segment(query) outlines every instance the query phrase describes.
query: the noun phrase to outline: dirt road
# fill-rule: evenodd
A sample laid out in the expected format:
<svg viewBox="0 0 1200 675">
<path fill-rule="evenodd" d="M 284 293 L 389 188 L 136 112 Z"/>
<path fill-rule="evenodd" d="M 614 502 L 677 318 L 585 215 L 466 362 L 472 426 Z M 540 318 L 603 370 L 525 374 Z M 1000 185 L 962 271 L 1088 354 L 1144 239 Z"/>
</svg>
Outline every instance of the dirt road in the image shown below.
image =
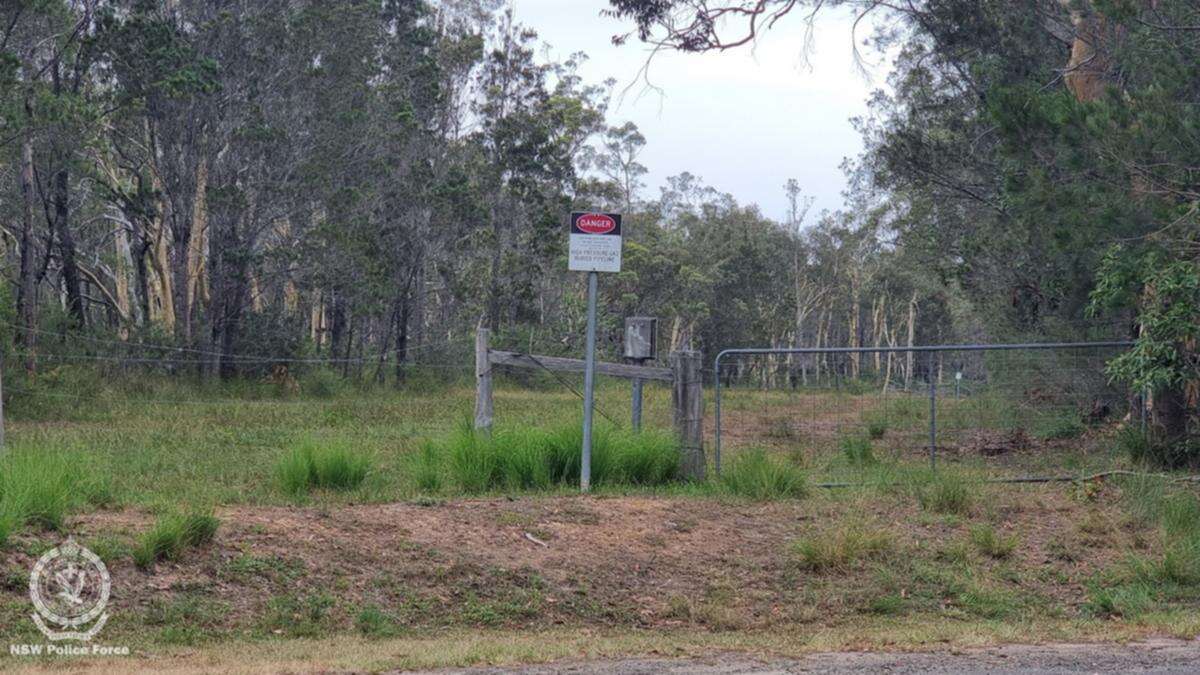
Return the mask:
<svg viewBox="0 0 1200 675">
<path fill-rule="evenodd" d="M 814 673 L 932 673 L 949 674 L 1000 673 L 1049 675 L 1087 673 L 1126 673 L 1187 674 L 1200 672 L 1200 641 L 1187 642 L 1163 640 L 1131 645 L 1082 645 L 1016 646 L 938 653 L 885 654 L 877 653 L 822 653 L 797 659 L 753 658 L 740 654 L 721 654 L 694 660 L 649 659 L 567 663 L 519 668 L 442 671 L 475 675 L 499 675 L 504 674 L 543 675 L 566 673 L 582 675 L 614 673 L 620 675 L 682 674 L 719 675 Z"/>
</svg>

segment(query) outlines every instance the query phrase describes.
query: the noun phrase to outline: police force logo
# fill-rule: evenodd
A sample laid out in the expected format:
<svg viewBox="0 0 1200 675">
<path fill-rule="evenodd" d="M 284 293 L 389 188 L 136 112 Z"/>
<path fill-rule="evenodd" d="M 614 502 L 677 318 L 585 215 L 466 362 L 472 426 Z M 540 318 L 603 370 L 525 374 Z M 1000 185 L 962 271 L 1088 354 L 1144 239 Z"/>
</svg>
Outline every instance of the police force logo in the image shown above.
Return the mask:
<svg viewBox="0 0 1200 675">
<path fill-rule="evenodd" d="M 36 610 L 33 619 L 43 634 L 52 641 L 71 640 L 88 641 L 97 635 L 108 619 L 106 609 L 111 588 L 109 572 L 101 559 L 91 551 L 69 538 L 62 545 L 47 552 L 38 560 L 30 576 L 30 597 Z"/>
</svg>

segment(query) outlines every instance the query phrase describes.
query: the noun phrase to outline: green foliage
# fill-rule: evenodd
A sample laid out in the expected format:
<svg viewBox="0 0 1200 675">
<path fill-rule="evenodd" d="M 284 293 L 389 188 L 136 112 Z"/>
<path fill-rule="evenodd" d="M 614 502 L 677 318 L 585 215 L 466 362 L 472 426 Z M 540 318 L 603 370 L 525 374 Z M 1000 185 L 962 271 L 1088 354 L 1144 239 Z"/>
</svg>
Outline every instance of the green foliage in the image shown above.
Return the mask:
<svg viewBox="0 0 1200 675">
<path fill-rule="evenodd" d="M 848 436 L 843 438 L 838 442 L 843 455 L 851 465 L 861 467 L 874 465 L 877 461 L 874 455 L 872 443 L 868 438 L 857 436 Z"/>
<path fill-rule="evenodd" d="M 792 543 L 791 549 L 800 568 L 818 572 L 844 571 L 868 561 L 880 560 L 894 552 L 896 548 L 894 537 L 882 529 L 871 529 L 856 524 L 838 530 L 800 539 Z"/>
<path fill-rule="evenodd" d="M 336 605 L 335 598 L 323 592 L 300 596 L 289 594 L 274 597 L 269 601 L 266 615 L 263 620 L 262 627 L 267 634 L 281 634 L 295 638 L 315 638 L 326 634 L 330 627 L 332 619 L 330 612 Z"/>
<path fill-rule="evenodd" d="M 1138 298 L 1140 332 L 1133 348 L 1112 361 L 1108 367 L 1110 374 L 1141 391 L 1160 392 L 1176 388 L 1196 378 L 1196 366 L 1191 362 L 1187 345 L 1195 343 L 1200 334 L 1200 268 L 1190 260 L 1171 260 L 1163 249 L 1152 248 L 1139 254 L 1118 246 L 1109 250 L 1104 259 L 1093 296 L 1093 311 L 1130 303 L 1134 297 Z"/>
<path fill-rule="evenodd" d="M 1067 440 L 1080 437 L 1086 432 L 1086 425 L 1073 413 L 1060 414 L 1042 417 L 1038 422 L 1034 430 L 1035 435 L 1039 438 L 1046 440 Z"/>
<path fill-rule="evenodd" d="M 1115 437 L 1115 442 L 1117 449 L 1134 463 L 1140 465 L 1148 463 L 1158 463 L 1159 459 L 1154 456 L 1155 449 L 1146 432 L 1136 426 L 1124 426 Z"/>
<path fill-rule="evenodd" d="M 763 449 L 751 449 L 742 451 L 724 470 L 720 478 L 721 487 L 729 494 L 748 499 L 763 501 L 778 499 L 794 499 L 806 497 L 809 490 L 807 478 L 802 470 L 790 463 L 770 455 Z"/>
<path fill-rule="evenodd" d="M 979 524 L 971 527 L 969 531 L 970 540 L 979 552 L 989 557 L 999 559 L 1008 558 L 1017 547 L 1019 540 L 1015 534 L 1007 536 L 999 534 L 991 524 Z"/>
<path fill-rule="evenodd" d="M 969 513 L 973 505 L 972 489 L 966 481 L 952 473 L 940 472 L 927 481 L 915 485 L 915 489 L 919 503 L 923 509 L 939 514 L 964 515 Z"/>
<path fill-rule="evenodd" d="M 578 485 L 581 470 L 582 434 L 579 425 L 569 425 L 548 432 L 537 429 L 520 427 L 497 430 L 490 434 L 475 431 L 464 425 L 443 444 L 431 444 L 422 449 L 421 471 L 427 483 L 433 483 L 433 475 L 441 476 L 440 464 L 459 489 L 466 493 L 475 494 L 496 490 L 543 490 L 558 485 Z M 593 435 L 591 471 L 593 485 L 659 486 L 677 481 L 680 451 L 671 435 L 650 431 L 633 433 L 597 427 Z"/>
<path fill-rule="evenodd" d="M 355 628 L 363 635 L 369 638 L 381 638 L 394 637 L 399 631 L 393 618 L 374 605 L 368 605 L 359 611 L 355 619 Z"/>
<path fill-rule="evenodd" d="M 878 418 L 871 418 L 867 420 L 867 431 L 868 437 L 872 440 L 879 440 L 883 438 L 887 432 L 888 426 L 886 420 Z"/>
<path fill-rule="evenodd" d="M 326 489 L 344 491 L 355 489 L 362 484 L 371 468 L 371 461 L 368 457 L 353 449 L 350 443 L 342 441 L 319 443 L 312 439 L 306 439 L 277 463 L 276 472 L 280 486 L 287 493 L 294 496 L 303 495 L 313 489 Z"/>
<path fill-rule="evenodd" d="M 4 545 L 9 536 L 27 525 L 58 531 L 62 529 L 67 512 L 82 501 L 81 497 L 93 497 L 103 502 L 103 495 L 78 489 L 86 482 L 80 479 L 76 467 L 57 451 L 50 449 L 10 449 L 0 461 L 0 546 Z"/>
<path fill-rule="evenodd" d="M 132 552 L 133 559 L 139 567 L 148 568 L 160 560 L 178 560 L 186 549 L 200 547 L 211 542 L 221 522 L 209 512 L 192 512 L 184 514 L 171 514 L 158 519 L 152 529 L 142 534 Z"/>
</svg>

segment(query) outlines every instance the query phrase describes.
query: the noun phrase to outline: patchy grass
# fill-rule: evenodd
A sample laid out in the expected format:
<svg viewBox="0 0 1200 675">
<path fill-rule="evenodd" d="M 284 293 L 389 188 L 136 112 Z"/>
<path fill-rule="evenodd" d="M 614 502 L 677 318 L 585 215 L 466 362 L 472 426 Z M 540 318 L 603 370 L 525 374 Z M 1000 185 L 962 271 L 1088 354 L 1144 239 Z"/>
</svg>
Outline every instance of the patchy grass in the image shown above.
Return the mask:
<svg viewBox="0 0 1200 675">
<path fill-rule="evenodd" d="M 967 515 L 971 510 L 974 502 L 972 495 L 973 489 L 966 480 L 954 473 L 943 471 L 925 481 L 914 486 L 918 501 L 923 509 L 939 514 Z"/>
</svg>

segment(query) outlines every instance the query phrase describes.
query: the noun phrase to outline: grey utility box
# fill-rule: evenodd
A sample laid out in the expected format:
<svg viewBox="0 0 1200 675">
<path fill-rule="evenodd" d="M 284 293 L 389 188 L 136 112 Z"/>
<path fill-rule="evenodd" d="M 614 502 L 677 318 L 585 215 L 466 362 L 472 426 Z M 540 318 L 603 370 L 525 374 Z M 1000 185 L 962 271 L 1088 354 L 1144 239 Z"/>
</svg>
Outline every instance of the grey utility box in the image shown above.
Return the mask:
<svg viewBox="0 0 1200 675">
<path fill-rule="evenodd" d="M 624 355 L 626 359 L 637 360 L 650 360 L 656 358 L 657 352 L 658 319 L 648 317 L 628 317 L 625 321 Z"/>
</svg>

